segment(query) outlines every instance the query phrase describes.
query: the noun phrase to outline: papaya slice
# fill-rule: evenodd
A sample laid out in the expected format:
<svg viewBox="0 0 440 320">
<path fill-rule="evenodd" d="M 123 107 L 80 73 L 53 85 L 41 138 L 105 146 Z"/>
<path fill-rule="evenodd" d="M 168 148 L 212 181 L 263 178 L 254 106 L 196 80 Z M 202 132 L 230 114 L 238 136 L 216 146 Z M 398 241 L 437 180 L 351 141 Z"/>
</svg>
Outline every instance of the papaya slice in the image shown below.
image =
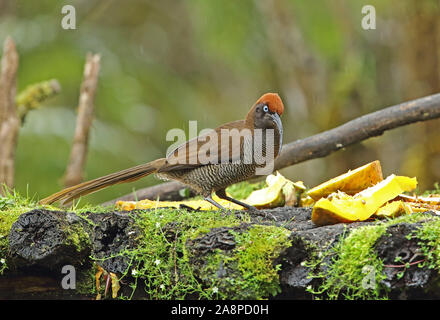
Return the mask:
<svg viewBox="0 0 440 320">
<path fill-rule="evenodd" d="M 306 188 L 302 181 L 292 182 L 278 172 L 276 174 L 267 176 L 266 181 L 268 187 L 258 190 L 253 191 L 243 202 L 259 209 L 264 208 L 273 208 L 286 205 L 289 206 L 295 206 L 299 201 L 299 196 Z"/>
<path fill-rule="evenodd" d="M 268 187 L 258 190 L 253 191 L 243 202 L 244 202 L 257 208 L 272 208 L 284 205 L 285 201 L 284 195 L 282 191 L 285 184 L 287 180 L 282 175 L 279 174 L 275 175 L 270 175 L 266 178 L 266 182 Z"/>
<path fill-rule="evenodd" d="M 379 161 L 376 160 L 354 170 L 348 171 L 348 172 L 323 183 L 309 190 L 307 193 L 313 200 L 317 201 L 321 198 L 323 198 L 339 190 L 349 195 L 353 195 L 378 183 L 383 180 L 382 169 Z"/>
<path fill-rule="evenodd" d="M 197 200 L 175 201 L 159 201 L 144 199 L 146 200 L 134 201 L 118 201 L 116 204 L 116 208 L 120 210 L 129 211 L 136 209 L 140 209 L 169 208 L 176 208 L 189 207 L 197 210 L 218 210 L 218 208 L 207 201 L 203 200 Z M 228 209 L 242 210 L 245 209 L 241 206 L 223 199 L 218 198 L 214 193 L 212 198 L 218 203 L 224 207 Z"/>
<path fill-rule="evenodd" d="M 399 216 L 405 214 L 409 214 L 413 212 L 413 211 L 409 204 L 404 203 L 403 201 L 398 200 L 396 201 L 392 201 L 388 203 L 381 207 L 376 211 L 375 216 L 382 218 L 388 217 L 391 218 Z"/>
<path fill-rule="evenodd" d="M 416 188 L 417 182 L 416 178 L 411 178 L 403 176 L 396 176 L 392 174 L 382 181 L 373 186 L 366 189 L 352 196 L 340 191 L 332 194 L 326 198 L 322 198 L 315 203 L 312 213 L 312 222 L 319 226 L 344 222 L 364 221 L 369 218 L 383 205 L 405 191 L 410 191 Z"/>
<path fill-rule="evenodd" d="M 307 194 L 303 194 L 302 196 L 301 194 L 300 205 L 302 207 L 310 207 L 314 205 L 315 204 L 315 200 L 314 200 L 309 196 Z"/>
</svg>

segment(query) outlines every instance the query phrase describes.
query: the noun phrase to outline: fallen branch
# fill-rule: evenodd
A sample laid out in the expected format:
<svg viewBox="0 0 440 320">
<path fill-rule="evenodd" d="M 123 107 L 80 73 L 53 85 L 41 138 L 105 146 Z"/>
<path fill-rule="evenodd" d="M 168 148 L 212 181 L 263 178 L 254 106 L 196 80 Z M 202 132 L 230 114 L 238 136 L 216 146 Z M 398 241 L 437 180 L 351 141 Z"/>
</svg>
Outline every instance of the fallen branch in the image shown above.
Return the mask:
<svg viewBox="0 0 440 320">
<path fill-rule="evenodd" d="M 18 63 L 19 59 L 15 44 L 11 37 L 7 37 L 4 43 L 2 60 L 1 61 L 0 86 L 0 173 L 0 183 L 4 183 L 8 188 L 12 188 L 14 183 L 14 166 L 16 145 L 20 126 L 20 120 L 17 115 L 15 106 L 16 84 L 16 76 L 18 68 Z"/>
<path fill-rule="evenodd" d="M 359 117 L 333 129 L 299 140 L 283 145 L 282 152 L 275 162 L 275 170 L 277 170 L 302 162 L 312 159 L 324 157 L 336 151 L 367 139 L 373 137 L 382 135 L 385 131 L 413 123 L 438 118 L 440 117 L 440 94 L 435 94 L 390 107 Z M 174 200 L 180 200 L 179 190 L 182 188 L 182 184 L 175 182 L 166 183 L 146 188 L 105 203 L 105 205 L 114 204 L 117 200 L 131 201 L 137 199 L 149 199 L 154 200 L 159 196 L 163 199 L 172 195 Z"/>
<path fill-rule="evenodd" d="M 275 169 L 281 169 L 307 160 L 324 157 L 336 151 L 372 137 L 381 136 L 385 131 L 413 123 L 438 118 L 440 117 L 440 94 L 435 94 L 393 106 L 359 117 L 333 129 L 284 145 L 281 153 L 275 162 Z"/>
<path fill-rule="evenodd" d="M 90 128 L 92 124 L 94 109 L 94 101 L 97 85 L 100 63 L 100 56 L 97 54 L 93 55 L 88 53 L 84 69 L 84 76 L 80 91 L 79 103 L 77 120 L 73 144 L 68 164 L 65 175 L 64 182 L 65 186 L 68 187 L 80 183 L 83 179 L 83 173 L 86 161 L 88 146 L 88 140 Z"/>
</svg>

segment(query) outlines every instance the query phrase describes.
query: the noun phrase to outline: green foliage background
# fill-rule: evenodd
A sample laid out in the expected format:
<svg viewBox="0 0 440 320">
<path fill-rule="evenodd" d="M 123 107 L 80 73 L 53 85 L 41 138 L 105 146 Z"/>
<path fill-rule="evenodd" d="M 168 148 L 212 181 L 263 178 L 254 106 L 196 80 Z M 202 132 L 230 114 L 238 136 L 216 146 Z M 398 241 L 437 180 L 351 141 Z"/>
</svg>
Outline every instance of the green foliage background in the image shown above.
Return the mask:
<svg viewBox="0 0 440 320">
<path fill-rule="evenodd" d="M 37 194 L 41 198 L 60 189 L 72 142 L 79 91 L 86 53 L 90 51 L 102 54 L 101 70 L 96 101 L 96 119 L 93 126 L 86 175 L 89 179 L 163 156 L 171 142 L 165 140 L 167 131 L 172 128 L 188 129 L 188 120 L 198 120 L 199 130 L 244 117 L 248 109 L 262 93 L 269 91 L 279 92 L 287 106 L 283 121 L 285 128 L 284 142 L 289 142 L 332 128 L 354 118 L 387 106 L 440 91 L 440 4 L 433 0 L 372 0 L 367 2 L 376 8 L 377 30 L 361 29 L 362 9 L 366 2 L 358 0 L 316 0 L 312 1 L 276 0 L 208 0 L 121 1 L 0 0 L 0 46 L 8 34 L 16 41 L 20 56 L 18 83 L 19 91 L 34 82 L 57 78 L 63 91 L 45 104 L 44 108 L 30 113 L 20 133 L 17 153 L 16 186 L 21 193 Z M 400 128 L 322 159 L 313 160 L 282 171 L 284 175 L 312 186 L 347 170 L 377 159 L 381 161 L 385 175 L 393 173 L 418 177 L 421 189 L 431 188 L 434 182 L 440 180 L 440 158 L 439 119 Z M 116 186 L 87 197 L 92 202 L 97 203 L 128 193 L 133 189 L 159 183 L 155 178 L 149 177 L 133 184 Z M 68 3 L 76 8 L 77 30 L 61 29 L 61 8 Z"/>
</svg>

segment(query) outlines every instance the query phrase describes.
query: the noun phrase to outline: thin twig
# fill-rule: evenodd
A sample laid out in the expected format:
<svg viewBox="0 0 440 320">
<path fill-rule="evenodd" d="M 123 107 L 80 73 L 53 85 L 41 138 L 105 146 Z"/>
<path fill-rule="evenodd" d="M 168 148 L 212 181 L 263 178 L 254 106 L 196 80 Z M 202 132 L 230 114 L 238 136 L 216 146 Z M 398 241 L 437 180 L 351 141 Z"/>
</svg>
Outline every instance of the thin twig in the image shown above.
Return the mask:
<svg viewBox="0 0 440 320">
<path fill-rule="evenodd" d="M 397 265 L 384 265 L 384 267 L 391 268 L 399 268 L 411 266 L 425 261 L 425 259 L 422 259 L 417 261 L 409 263 L 408 263 Z"/>
</svg>

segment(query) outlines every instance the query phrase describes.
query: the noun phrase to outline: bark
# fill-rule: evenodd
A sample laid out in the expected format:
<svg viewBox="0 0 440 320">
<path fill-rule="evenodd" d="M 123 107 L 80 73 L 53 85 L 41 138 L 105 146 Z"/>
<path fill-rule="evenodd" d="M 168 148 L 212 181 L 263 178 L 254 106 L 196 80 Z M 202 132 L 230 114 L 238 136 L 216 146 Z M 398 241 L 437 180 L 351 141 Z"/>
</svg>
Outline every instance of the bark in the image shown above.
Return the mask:
<svg viewBox="0 0 440 320">
<path fill-rule="evenodd" d="M 81 87 L 80 92 L 78 112 L 77 120 L 73 143 L 69 160 L 65 175 L 64 183 L 66 187 L 78 184 L 83 180 L 83 174 L 87 156 L 89 134 L 93 119 L 94 111 L 94 103 L 100 66 L 100 57 L 97 53 L 95 55 L 88 53 L 84 69 L 83 81 Z"/>
<path fill-rule="evenodd" d="M 346 147 L 374 137 L 382 135 L 386 131 L 413 123 L 435 119 L 440 117 L 440 94 L 432 95 L 399 104 L 359 117 L 333 129 L 299 140 L 289 143 L 283 146 L 280 156 L 276 159 L 274 168 L 277 170 L 309 160 L 324 157 L 334 152 Z M 182 184 L 175 182 L 168 182 L 166 183 L 146 188 L 136 191 L 136 196 L 129 194 L 120 198 L 115 199 L 105 203 L 107 205 L 114 204 L 117 200 L 132 201 L 136 199 L 141 200 L 147 198 L 153 200 L 160 195 L 162 199 L 166 198 L 174 200 L 182 200 L 178 190 L 182 189 Z"/>
<path fill-rule="evenodd" d="M 5 183 L 6 187 L 12 188 L 14 183 L 14 171 L 15 153 L 19 129 L 20 125 L 20 121 L 17 115 L 15 106 L 16 84 L 16 76 L 18 68 L 18 54 L 16 50 L 15 43 L 9 36 L 4 43 L 3 54 L 1 62 L 0 85 L 0 173 L 0 183 Z M 2 193 L 2 189 L 0 189 L 0 194 Z"/>
</svg>

